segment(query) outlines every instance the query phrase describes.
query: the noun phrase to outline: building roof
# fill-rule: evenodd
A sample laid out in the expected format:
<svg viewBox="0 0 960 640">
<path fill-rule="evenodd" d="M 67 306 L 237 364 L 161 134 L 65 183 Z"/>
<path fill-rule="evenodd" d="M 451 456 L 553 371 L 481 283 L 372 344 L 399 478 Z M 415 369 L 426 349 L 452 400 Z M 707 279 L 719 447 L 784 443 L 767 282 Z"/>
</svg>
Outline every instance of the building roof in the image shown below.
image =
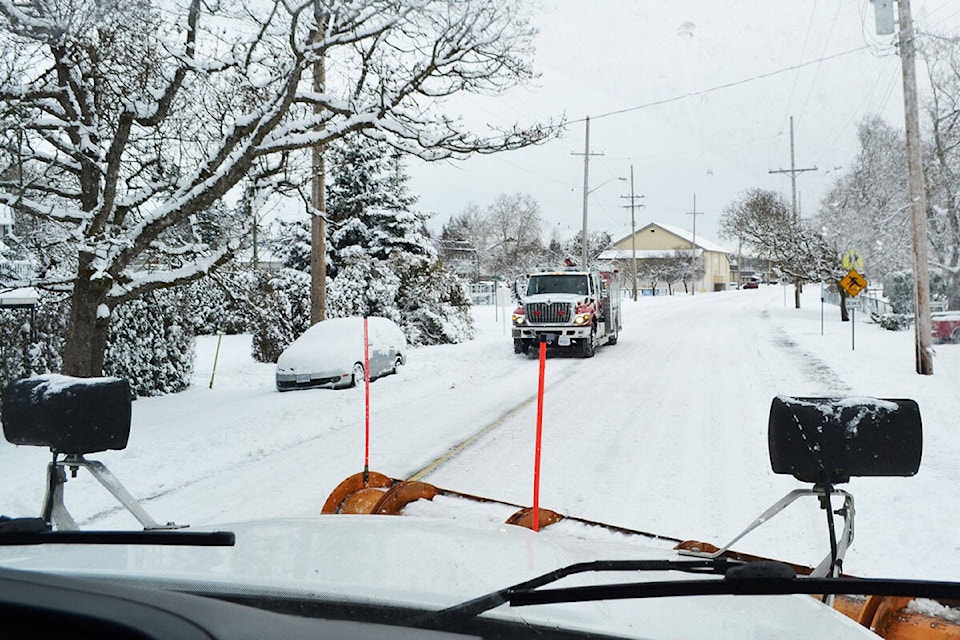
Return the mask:
<svg viewBox="0 0 960 640">
<path fill-rule="evenodd" d="M 651 226 L 657 226 L 670 233 L 677 236 L 689 243 L 693 237 L 693 231 L 682 228 L 658 222 L 653 222 L 636 231 L 637 234 Z M 726 254 L 734 253 L 729 250 L 705 238 L 701 235 L 697 235 L 695 245 L 703 250 Z M 614 243 L 615 244 L 630 238 L 631 234 L 629 234 Z M 640 257 L 638 252 L 638 258 Z"/>
<path fill-rule="evenodd" d="M 667 259 L 677 257 L 679 253 L 681 257 L 689 257 L 690 249 L 668 249 L 666 250 L 636 250 L 636 257 L 638 260 L 653 259 Z M 598 259 L 603 260 L 628 259 L 632 259 L 634 253 L 632 249 L 606 249 L 599 254 Z M 696 251 L 696 256 L 702 255 L 704 249 L 698 248 Z"/>
</svg>

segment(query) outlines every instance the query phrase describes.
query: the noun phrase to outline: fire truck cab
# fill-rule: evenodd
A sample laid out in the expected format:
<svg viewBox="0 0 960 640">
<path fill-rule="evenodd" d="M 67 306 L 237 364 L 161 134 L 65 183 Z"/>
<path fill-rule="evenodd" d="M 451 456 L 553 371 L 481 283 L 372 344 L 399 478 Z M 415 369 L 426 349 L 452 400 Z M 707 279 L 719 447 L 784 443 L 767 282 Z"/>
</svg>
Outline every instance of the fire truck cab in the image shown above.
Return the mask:
<svg viewBox="0 0 960 640">
<path fill-rule="evenodd" d="M 616 344 L 621 326 L 619 286 L 613 272 L 590 271 L 567 269 L 556 271 L 544 271 L 528 274 L 519 307 L 513 313 L 513 330 L 514 352 L 520 354 L 531 354 L 543 340 L 549 348 L 573 349 L 582 357 L 594 357 L 596 347 L 606 344 Z"/>
</svg>

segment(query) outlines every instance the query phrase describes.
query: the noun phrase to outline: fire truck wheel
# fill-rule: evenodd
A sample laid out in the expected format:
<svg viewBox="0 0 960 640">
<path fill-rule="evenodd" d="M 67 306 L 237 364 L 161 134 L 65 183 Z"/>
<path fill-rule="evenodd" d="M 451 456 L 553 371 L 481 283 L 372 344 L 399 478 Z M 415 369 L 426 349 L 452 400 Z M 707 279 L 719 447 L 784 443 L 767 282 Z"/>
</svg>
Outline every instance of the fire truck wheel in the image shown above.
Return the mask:
<svg viewBox="0 0 960 640">
<path fill-rule="evenodd" d="M 589 337 L 581 340 L 581 357 L 586 358 L 590 358 L 595 355 L 596 347 L 596 333 L 594 328 Z"/>
</svg>

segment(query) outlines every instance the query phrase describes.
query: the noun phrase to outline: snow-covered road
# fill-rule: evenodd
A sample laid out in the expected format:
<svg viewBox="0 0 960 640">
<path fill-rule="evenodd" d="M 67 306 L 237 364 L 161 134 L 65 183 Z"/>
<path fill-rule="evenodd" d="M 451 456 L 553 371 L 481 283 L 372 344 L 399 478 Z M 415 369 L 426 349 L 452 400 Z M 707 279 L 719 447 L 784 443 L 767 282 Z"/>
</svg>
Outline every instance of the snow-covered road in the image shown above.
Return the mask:
<svg viewBox="0 0 960 640">
<path fill-rule="evenodd" d="M 933 377 L 913 373 L 912 332 L 890 333 L 857 319 L 855 351 L 851 349 L 850 323 L 840 323 L 837 309 L 829 306 L 821 336 L 819 291 L 809 291 L 799 312 L 780 286 L 756 290 L 625 301 L 624 326 L 618 345 L 602 347 L 591 360 L 552 355 L 547 361 L 541 504 L 565 513 L 681 538 L 697 538 L 720 544 L 737 534 L 761 511 L 800 483 L 771 473 L 767 456 L 767 415 L 772 396 L 867 395 L 917 398 L 924 418 L 924 459 L 919 476 L 905 479 L 854 479 L 846 488 L 857 497 L 857 533 L 845 568 L 852 573 L 957 579 L 960 575 L 958 486 L 960 445 L 960 345 L 939 345 Z M 182 394 L 136 400 L 129 448 L 98 455 L 158 520 L 205 524 L 243 519 L 315 514 L 334 485 L 363 466 L 363 394 L 361 390 L 276 393 L 272 367 L 250 360 L 248 336 L 224 336 L 213 389 L 208 388 L 217 338 L 199 339 L 195 385 Z M 432 464 L 424 479 L 439 486 L 524 504 L 531 502 L 538 361 L 515 355 L 504 322 L 489 307 L 476 309 L 478 338 L 470 343 L 413 349 L 402 372 L 371 384 L 371 468 L 395 477 L 407 477 Z M 824 517 L 814 501 L 794 507 L 737 546 L 741 549 L 813 564 L 826 550 Z M 34 515 L 40 507 L 47 451 L 0 443 L 0 514 Z M 67 505 L 82 524 L 109 528 L 135 525 L 92 480 L 81 475 L 66 488 Z"/>
</svg>

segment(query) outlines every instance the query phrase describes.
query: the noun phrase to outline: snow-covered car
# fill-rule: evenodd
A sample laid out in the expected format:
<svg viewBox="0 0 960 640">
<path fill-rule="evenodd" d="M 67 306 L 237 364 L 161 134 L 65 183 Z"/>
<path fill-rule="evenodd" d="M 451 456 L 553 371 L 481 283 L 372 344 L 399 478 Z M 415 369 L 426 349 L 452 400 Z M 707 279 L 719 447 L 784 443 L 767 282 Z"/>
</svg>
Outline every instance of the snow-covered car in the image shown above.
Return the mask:
<svg viewBox="0 0 960 640">
<path fill-rule="evenodd" d="M 960 342 L 960 311 L 948 311 L 931 313 L 932 336 L 933 340 L 940 342 Z"/>
<path fill-rule="evenodd" d="M 360 317 L 331 318 L 312 326 L 286 348 L 278 359 L 276 369 L 276 387 L 280 391 L 318 387 L 343 388 L 355 386 L 364 379 L 364 318 Z M 397 324 L 387 318 L 377 317 L 367 317 L 367 326 L 370 381 L 394 373 L 406 362 L 407 343 L 403 332 Z"/>
</svg>

